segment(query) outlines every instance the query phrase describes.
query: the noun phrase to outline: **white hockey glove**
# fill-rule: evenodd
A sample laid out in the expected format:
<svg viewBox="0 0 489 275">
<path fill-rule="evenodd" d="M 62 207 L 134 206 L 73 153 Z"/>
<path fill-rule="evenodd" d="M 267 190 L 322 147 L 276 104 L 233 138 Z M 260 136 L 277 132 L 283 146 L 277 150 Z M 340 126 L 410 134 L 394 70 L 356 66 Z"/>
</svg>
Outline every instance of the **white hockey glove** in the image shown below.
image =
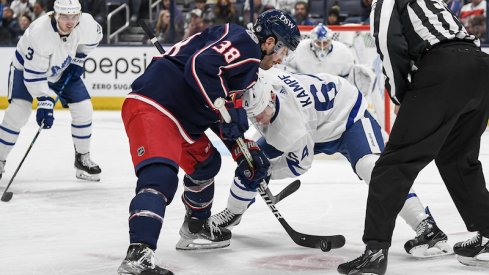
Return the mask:
<svg viewBox="0 0 489 275">
<path fill-rule="evenodd" d="M 372 93 L 376 78 L 374 71 L 370 68 L 364 65 L 360 64 L 354 64 L 347 78 L 348 81 L 356 86 L 362 93 L 365 97 Z"/>
</svg>

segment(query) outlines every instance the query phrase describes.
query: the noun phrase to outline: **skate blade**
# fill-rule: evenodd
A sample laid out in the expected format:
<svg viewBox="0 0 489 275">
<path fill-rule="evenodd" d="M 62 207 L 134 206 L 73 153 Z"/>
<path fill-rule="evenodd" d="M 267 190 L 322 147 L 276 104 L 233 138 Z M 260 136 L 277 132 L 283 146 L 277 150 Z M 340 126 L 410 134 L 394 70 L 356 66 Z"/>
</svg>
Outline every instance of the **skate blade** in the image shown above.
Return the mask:
<svg viewBox="0 0 489 275">
<path fill-rule="evenodd" d="M 176 245 L 176 249 L 179 250 L 203 250 L 216 249 L 226 247 L 230 245 L 230 240 L 221 241 L 219 242 L 215 242 L 203 239 L 191 239 L 181 238 Z"/>
<path fill-rule="evenodd" d="M 418 246 L 412 249 L 411 249 L 410 253 L 413 257 L 418 258 L 431 258 L 444 256 L 451 255 L 454 253 L 452 247 L 448 245 L 446 241 L 440 241 L 430 248 L 426 245 Z"/>
<path fill-rule="evenodd" d="M 132 264 L 128 263 L 122 263 L 119 267 L 117 271 L 118 275 L 137 274 L 139 274 L 143 269 L 137 267 Z"/>
<path fill-rule="evenodd" d="M 457 256 L 457 260 L 461 263 L 468 266 L 487 267 L 489 267 L 489 253 L 483 253 L 473 257 L 466 257 L 458 255 Z"/>
<path fill-rule="evenodd" d="M 100 181 L 100 174 L 90 174 L 86 172 L 81 170 L 77 170 L 76 173 L 76 178 L 79 179 L 89 181 L 93 181 L 97 182 Z"/>
</svg>

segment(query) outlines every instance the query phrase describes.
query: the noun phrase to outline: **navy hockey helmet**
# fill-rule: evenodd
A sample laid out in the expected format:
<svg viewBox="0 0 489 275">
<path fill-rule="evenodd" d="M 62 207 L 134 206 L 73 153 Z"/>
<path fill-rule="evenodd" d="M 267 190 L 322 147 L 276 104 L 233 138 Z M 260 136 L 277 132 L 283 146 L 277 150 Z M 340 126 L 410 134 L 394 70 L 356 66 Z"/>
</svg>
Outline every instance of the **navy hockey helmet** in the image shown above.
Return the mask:
<svg viewBox="0 0 489 275">
<path fill-rule="evenodd" d="M 291 50 L 294 51 L 297 47 L 301 39 L 300 32 L 294 19 L 289 15 L 282 11 L 273 9 L 272 10 L 268 10 L 260 14 L 256 22 L 253 27 L 255 34 L 260 40 L 263 43 L 268 37 L 273 36 L 277 38 L 277 40 L 281 42 Z"/>
</svg>

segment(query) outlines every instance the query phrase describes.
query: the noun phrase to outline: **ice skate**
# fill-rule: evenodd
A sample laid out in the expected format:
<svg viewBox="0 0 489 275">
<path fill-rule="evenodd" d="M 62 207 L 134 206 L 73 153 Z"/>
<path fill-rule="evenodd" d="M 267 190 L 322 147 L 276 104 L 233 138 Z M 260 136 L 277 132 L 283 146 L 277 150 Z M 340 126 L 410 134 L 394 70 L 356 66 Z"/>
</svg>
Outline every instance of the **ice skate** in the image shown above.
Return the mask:
<svg viewBox="0 0 489 275">
<path fill-rule="evenodd" d="M 215 225 L 222 228 L 226 228 L 231 230 L 233 227 L 239 224 L 241 220 L 242 214 L 235 214 L 231 212 L 228 208 L 225 208 L 224 210 L 218 213 L 211 216 L 210 219 Z"/>
<path fill-rule="evenodd" d="M 459 242 L 455 244 L 453 249 L 456 255 L 459 262 L 465 265 L 472 266 L 478 266 L 489 267 L 489 238 L 482 235 L 478 231 L 477 235 L 470 239 L 463 242 Z"/>
<path fill-rule="evenodd" d="M 5 168 L 6 161 L 1 161 L 0 159 L 0 179 L 1 179 L 3 174 L 5 171 L 4 166 Z"/>
<path fill-rule="evenodd" d="M 407 253 L 411 255 L 416 258 L 425 258 L 442 256 L 449 255 L 453 254 L 453 250 L 447 242 L 447 237 L 437 226 L 435 221 L 432 216 L 427 206 L 425 211 L 429 216 L 418 225 L 416 229 L 416 237 L 413 239 L 405 243 L 404 247 Z"/>
<path fill-rule="evenodd" d="M 187 250 L 193 250 L 212 249 L 226 247 L 230 245 L 231 231 L 225 228 L 218 227 L 211 219 L 200 220 L 190 216 L 191 211 L 187 211 L 184 222 L 179 232 L 181 238 L 176 245 L 176 249 Z"/>
<path fill-rule="evenodd" d="M 75 161 L 74 165 L 76 169 L 76 178 L 89 181 L 100 181 L 100 176 L 101 170 L 99 166 L 90 159 L 90 153 L 80 154 L 81 153 L 76 153 L 75 157 Z"/>
<path fill-rule="evenodd" d="M 373 250 L 366 249 L 363 255 L 353 260 L 339 265 L 337 271 L 341 274 L 385 274 L 387 267 L 387 260 L 388 258 L 387 249 Z"/>
<path fill-rule="evenodd" d="M 132 244 L 128 247 L 127 255 L 121 264 L 118 269 L 118 274 L 149 275 L 173 275 L 174 273 L 166 269 L 160 267 L 155 264 L 154 252 L 148 245 L 140 243 Z"/>
</svg>

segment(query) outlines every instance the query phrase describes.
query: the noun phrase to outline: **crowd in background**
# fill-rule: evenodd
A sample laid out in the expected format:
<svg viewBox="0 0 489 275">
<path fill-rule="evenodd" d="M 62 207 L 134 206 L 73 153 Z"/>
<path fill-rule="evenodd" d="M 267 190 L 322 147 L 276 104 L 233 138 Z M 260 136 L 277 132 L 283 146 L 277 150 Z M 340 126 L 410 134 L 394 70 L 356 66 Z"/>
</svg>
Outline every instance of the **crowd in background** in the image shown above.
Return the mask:
<svg viewBox="0 0 489 275">
<path fill-rule="evenodd" d="M 210 26 L 230 22 L 245 25 L 249 23 L 251 18 L 256 19 L 257 15 L 268 9 L 274 8 L 283 10 L 291 14 L 296 20 L 299 25 L 314 25 L 320 22 L 330 25 L 336 25 L 352 23 L 369 23 L 369 16 L 372 0 L 328 0 L 328 14 L 323 14 L 324 8 L 324 0 L 253 0 L 253 10 L 250 10 L 250 4 L 248 0 L 197 0 L 193 1 L 177 0 L 173 10 L 175 26 L 172 31 L 170 20 L 170 0 L 163 0 L 160 7 L 160 13 L 150 20 L 161 43 L 171 44 L 200 32 Z M 54 0 L 0 0 L 0 45 L 7 46 L 15 45 L 24 32 L 33 21 L 53 9 Z M 461 20 L 469 32 L 478 36 L 484 44 L 486 31 L 486 0 L 444 0 L 448 6 Z M 91 0 L 80 0 L 83 11 L 91 14 L 101 25 L 105 31 L 107 27 L 107 13 L 114 9 L 113 5 L 128 4 L 131 12 L 130 21 L 131 25 L 136 26 L 138 18 L 149 19 L 148 8 L 148 0 L 125 0 L 113 1 Z"/>
</svg>

